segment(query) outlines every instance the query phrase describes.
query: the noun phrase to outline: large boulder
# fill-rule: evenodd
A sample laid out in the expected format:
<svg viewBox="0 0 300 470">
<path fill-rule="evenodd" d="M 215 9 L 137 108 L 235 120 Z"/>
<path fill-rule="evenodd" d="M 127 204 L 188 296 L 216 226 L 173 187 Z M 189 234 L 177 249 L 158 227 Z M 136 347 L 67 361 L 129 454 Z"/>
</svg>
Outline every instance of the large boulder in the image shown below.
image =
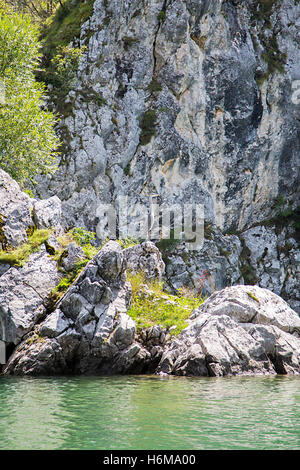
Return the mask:
<svg viewBox="0 0 300 470">
<path fill-rule="evenodd" d="M 300 320 L 297 314 L 281 298 L 269 291 L 255 286 L 232 286 L 212 295 L 197 309 L 193 313 L 190 319 L 190 325 L 176 338 L 169 344 L 164 353 L 158 368 L 157 372 L 179 375 L 220 376 L 229 375 L 270 374 L 300 374 Z"/>
<path fill-rule="evenodd" d="M 153 354 L 136 341 L 136 323 L 126 314 L 130 299 L 130 286 L 126 281 L 126 262 L 124 253 L 117 242 L 112 241 L 107 243 L 87 266 L 57 305 L 55 310 L 46 317 L 18 347 L 11 357 L 5 369 L 5 374 L 49 374 L 72 373 L 106 374 L 137 373 L 144 371 L 150 366 Z"/>
</svg>

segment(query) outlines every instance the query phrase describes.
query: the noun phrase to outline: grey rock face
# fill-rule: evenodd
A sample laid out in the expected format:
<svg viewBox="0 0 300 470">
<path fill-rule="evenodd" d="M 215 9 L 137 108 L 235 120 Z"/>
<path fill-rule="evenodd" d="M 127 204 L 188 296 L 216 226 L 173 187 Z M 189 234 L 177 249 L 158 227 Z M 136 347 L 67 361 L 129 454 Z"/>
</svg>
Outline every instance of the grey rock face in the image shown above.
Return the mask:
<svg viewBox="0 0 300 470">
<path fill-rule="evenodd" d="M 72 270 L 75 266 L 78 261 L 85 258 L 85 255 L 83 249 L 74 242 L 71 242 L 66 248 L 63 254 L 63 256 L 61 262 L 61 267 L 67 272 Z"/>
<path fill-rule="evenodd" d="M 81 43 L 85 44 L 85 35 L 89 32 L 88 48 L 80 66 L 77 85 L 65 99 L 72 111 L 61 122 L 64 142 L 69 149 L 62 159 L 59 171 L 52 180 L 40 180 L 39 192 L 44 198 L 56 193 L 62 196 L 65 225 L 82 225 L 95 229 L 97 205 L 101 202 L 112 202 L 118 194 L 127 194 L 145 203 L 152 189 L 161 194 L 164 204 L 202 203 L 205 207 L 205 219 L 225 230 L 233 228 L 243 229 L 272 215 L 271 201 L 279 194 L 296 204 L 297 194 L 297 167 L 299 163 L 299 126 L 297 106 L 292 101 L 292 82 L 300 76 L 299 64 L 298 29 L 300 5 L 293 0 L 283 0 L 266 15 L 255 1 L 227 2 L 209 0 L 204 2 L 148 0 L 142 4 L 137 0 L 129 2 L 95 0 L 93 17 L 82 26 Z M 267 72 L 271 51 L 267 38 L 275 34 L 278 42 L 277 63 L 282 62 L 283 73 L 276 69 L 262 80 L 257 78 Z M 149 111 L 156 111 L 155 134 L 145 146 L 143 141 L 142 118 Z M 105 99 L 99 105 L 99 95 Z"/>
<path fill-rule="evenodd" d="M 204 205 L 206 222 L 215 224 L 225 233 L 232 229 L 242 231 L 274 215 L 273 203 L 278 194 L 295 208 L 299 202 L 299 106 L 292 101 L 294 80 L 300 79 L 300 54 L 298 44 L 300 4 L 292 0 L 275 1 L 271 10 L 264 14 L 259 2 L 249 0 L 220 2 L 216 0 L 196 1 L 175 1 L 153 0 L 128 2 L 95 0 L 93 17 L 82 26 L 81 40 L 88 48 L 80 66 L 77 85 L 65 99 L 69 112 L 59 124 L 66 151 L 61 160 L 59 171 L 50 179 L 40 178 L 38 194 L 44 198 L 58 193 L 63 201 L 63 219 L 66 226 L 85 226 L 91 230 L 95 230 L 97 208 L 100 203 L 115 203 L 118 195 L 126 194 L 135 202 L 149 203 L 149 195 L 154 191 L 160 194 L 164 205 L 191 203 Z M 230 258 L 221 253 L 224 243 L 213 244 L 211 240 L 206 242 L 205 249 L 191 260 L 191 267 L 175 252 L 166 273 L 175 288 L 187 282 L 193 286 L 204 264 L 211 273 L 210 284 L 206 284 L 206 293 L 237 283 L 242 283 L 244 278 L 237 257 L 240 251 L 239 242 L 234 240 Z M 271 266 L 261 263 L 254 273 L 258 283 L 291 300 L 291 305 L 300 311 L 293 252 L 281 259 L 271 261 Z M 143 118 L 155 111 L 156 122 L 150 141 L 144 145 L 143 136 L 149 129 L 143 129 Z M 276 62 L 281 70 L 268 71 L 268 63 Z M 278 45 L 268 44 L 274 36 Z"/>
<path fill-rule="evenodd" d="M 241 283 L 242 279 L 242 275 L 239 266 L 239 260 L 242 250 L 242 246 L 238 237 L 234 235 L 224 236 L 220 230 L 216 227 L 210 227 L 205 233 L 205 238 L 202 250 L 190 251 L 186 248 L 184 242 L 169 252 L 164 253 L 164 257 L 166 264 L 166 277 L 169 285 L 174 289 L 178 289 L 184 286 L 188 286 L 205 295 L 210 295 L 216 290 L 220 290 L 225 287 Z M 206 280 L 202 277 L 205 269 L 207 273 Z"/>
<path fill-rule="evenodd" d="M 280 298 L 268 290 L 252 286 L 232 286 L 214 294 L 197 309 L 193 313 L 190 320 L 190 325 L 166 348 L 158 368 L 158 372 L 179 375 L 195 375 L 212 376 L 266 374 L 300 374 L 300 321 L 298 315 Z"/>
<path fill-rule="evenodd" d="M 124 250 L 124 254 L 127 264 L 127 269 L 134 273 L 143 271 L 148 279 L 152 278 L 156 278 L 161 279 L 164 273 L 165 269 L 165 265 L 160 252 L 153 242 L 148 241 L 128 248 Z"/>
<path fill-rule="evenodd" d="M 38 320 L 43 316 L 44 312 L 43 302 L 48 295 L 51 289 L 55 287 L 59 281 L 56 262 L 47 253 L 45 247 L 41 247 L 40 251 L 31 255 L 24 267 L 11 267 L 1 276 L 0 281 L 0 339 L 9 343 L 13 343 L 16 345 L 20 342 L 25 334 L 29 332 Z"/>
<path fill-rule="evenodd" d="M 247 266 L 247 271 L 244 275 L 247 283 L 247 273 L 254 276 L 254 280 L 260 287 L 267 288 L 284 298 L 294 310 L 300 313 L 300 293 L 299 289 L 300 273 L 300 252 L 299 245 L 296 240 L 296 231 L 292 224 L 283 228 L 279 231 L 274 227 L 254 227 L 242 233 L 241 237 L 244 247 L 243 254 L 244 262 Z"/>
<path fill-rule="evenodd" d="M 47 228 L 51 227 L 56 228 L 57 232 L 61 231 L 61 201 L 57 196 L 53 196 L 48 199 L 36 201 L 34 205 L 33 217 L 36 227 L 40 229 Z"/>
<path fill-rule="evenodd" d="M 5 172 L 0 169 L 0 249 L 6 249 L 10 247 L 14 248 L 28 240 L 27 230 L 34 228 L 44 229 L 47 228 L 53 228 L 58 234 L 61 230 L 61 202 L 57 196 L 44 200 L 38 201 L 31 198 L 21 190 L 18 184 Z"/>
<path fill-rule="evenodd" d="M 13 266 L 6 264 L 0 264 L 0 339 L 8 343 L 18 344 L 23 338 L 45 314 L 44 301 L 50 292 L 58 283 L 60 279 L 57 268 L 57 263 L 48 253 L 46 247 L 52 246 L 54 251 L 59 245 L 53 234 L 47 242 L 40 247 L 39 251 L 30 255 L 28 260 L 23 267 Z M 18 184 L 4 171 L 0 170 L 0 249 L 15 248 L 28 240 L 27 230 L 38 228 L 52 228 L 58 233 L 61 229 L 61 205 L 59 199 L 56 197 L 43 201 L 34 200 L 22 192 Z"/>
<path fill-rule="evenodd" d="M 75 373 L 113 374 L 122 373 L 138 373 L 150 368 L 153 360 L 156 366 L 161 356 L 162 350 L 148 350 L 140 343 L 136 341 L 136 329 L 135 322 L 126 314 L 130 299 L 130 289 L 126 281 L 126 260 L 119 244 L 112 241 L 107 243 L 87 266 L 57 305 L 56 310 L 50 314 L 16 350 L 9 361 L 5 370 L 5 374 L 42 374 Z"/>
<path fill-rule="evenodd" d="M 5 249 L 9 247 L 16 247 L 21 243 L 27 241 L 27 234 L 26 230 L 33 225 L 31 214 L 33 206 L 34 200 L 22 192 L 18 184 L 6 173 L 2 170 L 0 170 L 0 249 Z"/>
<path fill-rule="evenodd" d="M 183 286 L 189 286 L 197 290 L 201 284 L 204 269 L 208 272 L 207 280 L 203 282 L 202 291 L 203 295 L 209 295 L 216 291 L 232 285 L 245 284 L 251 284 L 268 289 L 285 299 L 294 310 L 300 313 L 300 294 L 299 290 L 300 270 L 300 250 L 296 237 L 296 233 L 293 223 L 285 227 L 267 226 L 256 226 L 237 235 L 224 235 L 215 225 L 205 232 L 206 238 L 202 249 L 196 252 L 186 250 L 183 243 L 179 245 L 169 253 L 164 254 L 166 265 L 166 276 L 168 283 L 172 288 L 177 289 Z"/>
</svg>

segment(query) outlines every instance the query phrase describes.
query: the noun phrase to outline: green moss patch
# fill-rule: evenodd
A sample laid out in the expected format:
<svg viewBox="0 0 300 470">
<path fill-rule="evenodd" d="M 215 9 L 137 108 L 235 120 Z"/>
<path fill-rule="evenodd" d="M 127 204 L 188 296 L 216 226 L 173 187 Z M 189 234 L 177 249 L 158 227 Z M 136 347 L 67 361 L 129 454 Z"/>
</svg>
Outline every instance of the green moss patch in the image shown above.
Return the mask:
<svg viewBox="0 0 300 470">
<path fill-rule="evenodd" d="M 0 263 L 4 264 L 8 264 L 18 266 L 24 266 L 28 259 L 31 254 L 40 250 L 41 245 L 47 241 L 51 233 L 51 229 L 45 229 L 41 230 L 37 230 L 28 238 L 28 242 L 23 244 L 16 248 L 8 251 L 0 250 Z"/>
<path fill-rule="evenodd" d="M 250 6 L 251 14 L 252 26 L 258 29 L 258 37 L 264 49 L 264 51 L 261 56 L 264 61 L 267 65 L 267 71 L 263 74 L 257 75 L 256 80 L 260 86 L 270 75 L 276 71 L 284 74 L 284 66 L 287 58 L 286 53 L 280 51 L 277 38 L 272 29 L 272 24 L 270 19 L 273 12 L 279 3 L 278 0 L 259 0 Z M 254 36 L 253 41 L 255 49 L 257 49 L 258 45 Z M 257 23 L 261 23 L 258 26 Z"/>
</svg>

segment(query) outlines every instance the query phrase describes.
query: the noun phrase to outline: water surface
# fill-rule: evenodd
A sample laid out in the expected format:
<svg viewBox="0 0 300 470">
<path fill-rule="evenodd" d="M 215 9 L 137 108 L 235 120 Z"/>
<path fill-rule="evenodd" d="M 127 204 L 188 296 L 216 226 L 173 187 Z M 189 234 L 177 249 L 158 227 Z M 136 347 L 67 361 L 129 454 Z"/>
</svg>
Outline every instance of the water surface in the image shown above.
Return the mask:
<svg viewBox="0 0 300 470">
<path fill-rule="evenodd" d="M 153 450 L 172 449 L 300 449 L 300 377 L 277 376 L 273 377 L 219 378 L 194 378 L 142 376 L 112 377 L 0 378 L 0 449 L 149 449 Z"/>
</svg>

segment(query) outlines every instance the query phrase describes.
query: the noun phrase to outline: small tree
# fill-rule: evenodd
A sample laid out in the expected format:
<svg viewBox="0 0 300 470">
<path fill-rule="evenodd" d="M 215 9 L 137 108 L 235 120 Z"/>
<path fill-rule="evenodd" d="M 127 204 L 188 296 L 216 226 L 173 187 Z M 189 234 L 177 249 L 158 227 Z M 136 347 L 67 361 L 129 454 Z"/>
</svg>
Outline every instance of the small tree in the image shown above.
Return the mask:
<svg viewBox="0 0 300 470">
<path fill-rule="evenodd" d="M 34 177 L 40 173 L 49 174 L 56 170 L 56 158 L 59 141 L 54 130 L 56 119 L 53 114 L 44 109 L 44 102 L 45 88 L 43 84 L 36 82 L 34 72 L 39 65 L 40 55 L 40 45 L 38 39 L 38 30 L 32 23 L 29 16 L 19 14 L 13 11 L 0 8 L 0 81 L 2 93 L 0 104 L 0 167 L 6 171 L 15 179 L 22 184 L 27 180 L 33 181 Z"/>
</svg>

